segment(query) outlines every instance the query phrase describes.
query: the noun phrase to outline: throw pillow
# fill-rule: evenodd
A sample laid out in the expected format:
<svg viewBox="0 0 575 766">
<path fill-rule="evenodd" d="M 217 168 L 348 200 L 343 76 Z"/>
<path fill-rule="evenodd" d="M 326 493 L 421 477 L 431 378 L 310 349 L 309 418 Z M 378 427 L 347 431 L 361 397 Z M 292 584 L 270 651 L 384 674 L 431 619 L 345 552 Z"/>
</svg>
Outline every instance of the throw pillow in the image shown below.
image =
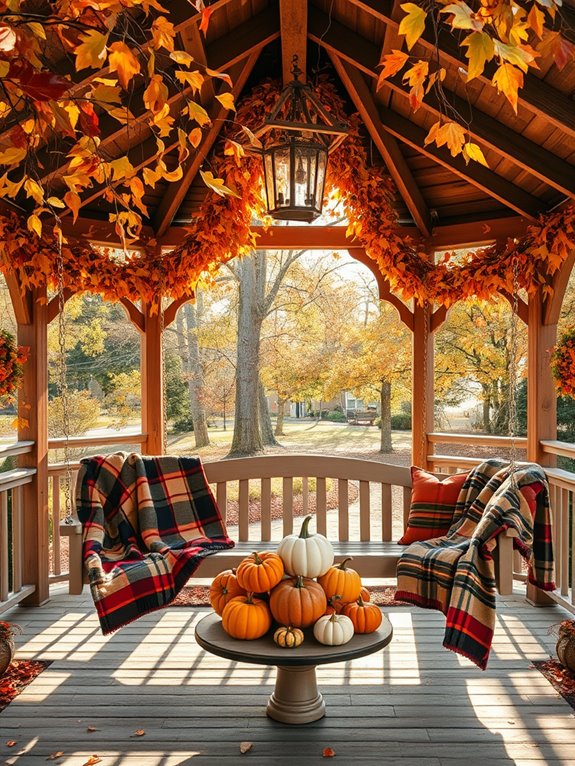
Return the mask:
<svg viewBox="0 0 575 766">
<path fill-rule="evenodd" d="M 459 493 L 467 477 L 467 472 L 458 473 L 441 480 L 435 475 L 417 467 L 411 467 L 412 489 L 411 502 L 407 528 L 398 543 L 404 545 L 439 537 L 446 534 L 450 527 Z"/>
</svg>

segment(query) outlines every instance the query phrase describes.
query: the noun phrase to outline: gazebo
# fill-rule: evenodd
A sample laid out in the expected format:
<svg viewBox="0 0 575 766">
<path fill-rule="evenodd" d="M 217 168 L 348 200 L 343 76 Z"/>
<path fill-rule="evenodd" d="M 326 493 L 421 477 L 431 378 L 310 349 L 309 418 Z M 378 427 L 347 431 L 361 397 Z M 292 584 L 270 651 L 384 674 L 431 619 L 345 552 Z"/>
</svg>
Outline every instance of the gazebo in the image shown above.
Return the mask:
<svg viewBox="0 0 575 766">
<path fill-rule="evenodd" d="M 527 459 L 545 467 L 553 493 L 558 590 L 550 598 L 575 612 L 575 571 L 573 567 L 575 474 L 556 468 L 557 455 L 575 459 L 575 446 L 557 440 L 555 387 L 548 356 L 556 340 L 559 315 L 575 259 L 575 110 L 572 96 L 575 85 L 575 63 L 572 57 L 559 71 L 554 50 L 541 53 L 537 69 L 526 68 L 515 106 L 494 92 L 495 61 L 488 61 L 478 75 L 466 83 L 469 60 L 455 38 L 426 26 L 410 48 L 411 57 L 436 61 L 441 70 L 442 97 L 433 89 L 413 108 L 413 86 L 400 72 L 381 78 L 382 64 L 402 46 L 401 21 L 408 9 L 390 0 L 213 0 L 207 18 L 204 3 L 170 3 L 168 16 L 179 45 L 202 69 L 231 75 L 231 87 L 220 78 L 206 79 L 197 92 L 197 102 L 206 116 L 195 148 L 182 158 L 177 138 L 165 138 L 163 157 L 167 173 L 182 169 L 176 182 L 158 178 L 141 197 L 146 212 L 129 245 L 145 263 L 161 263 L 163 254 L 174 253 L 197 232 L 194 222 L 222 198 L 206 187 L 202 172 L 211 168 L 233 116 L 230 102 L 217 97 L 231 91 L 241 113 L 242 100 L 271 75 L 289 84 L 294 55 L 305 78 L 328 78 L 347 119 L 357 112 L 357 142 L 379 174 L 393 179 L 388 203 L 398 216 L 389 231 L 389 241 L 412 243 L 397 262 L 424 259 L 423 272 L 386 268 L 393 256 L 374 250 L 378 231 L 367 234 L 358 226 L 250 225 L 239 219 L 236 248 L 345 250 L 374 272 L 381 299 L 391 302 L 412 334 L 413 464 L 436 471 L 470 466 L 472 459 L 441 454 L 440 445 L 474 444 L 494 449 L 524 448 Z M 50 465 L 50 452 L 63 449 L 63 439 L 48 439 L 47 331 L 77 284 L 98 283 L 98 261 L 86 256 L 56 296 L 48 292 L 49 279 L 36 278 L 38 248 L 29 251 L 25 223 L 14 223 L 33 211 L 31 198 L 3 202 L 3 268 L 18 326 L 18 342 L 30 350 L 19 398 L 18 442 L 1 448 L 2 457 L 17 456 L 18 467 L 0 475 L 0 613 L 17 606 L 38 607 L 49 602 L 51 585 L 68 578 L 64 571 L 49 575 L 49 558 L 59 552 L 60 479 L 66 468 Z M 509 301 L 528 332 L 527 438 L 447 435 L 434 432 L 433 336 L 444 322 L 450 303 L 479 291 L 483 282 Z M 101 289 L 106 298 L 119 299 L 141 336 L 142 410 L 141 433 L 127 437 L 73 437 L 69 446 L 102 446 L 139 442 L 143 454 L 158 455 L 164 452 L 162 334 L 182 304 L 193 299 L 193 268 L 189 267 L 190 281 L 160 298 L 117 291 L 112 278 Z M 68 266 L 77 253 L 108 252 L 126 245 L 124 233 L 110 218 L 118 208 L 107 183 L 92 182 L 73 205 L 58 211 Z M 100 118 L 100 143 L 111 162 L 127 158 L 138 173 L 157 164 L 159 147 L 142 108 L 124 125 L 105 112 Z M 465 120 L 466 145 L 480 146 L 485 165 L 427 139 L 434 122 L 445 120 L 447 102 Z M 437 293 L 430 287 L 436 267 L 451 279 L 457 267 L 440 261 L 445 251 L 474 250 L 468 270 Z M 549 740 L 540 758 L 556 763 L 566 762 L 569 736 Z M 569 0 L 560 10 L 564 22 L 553 30 L 572 47 L 575 10 Z M 45 177 L 62 177 L 70 160 L 45 152 Z M 57 621 L 58 609 L 76 614 L 76 602 L 61 591 L 49 619 Z M 110 69 L 74 73 L 78 89 L 107 74 Z M 168 113 L 175 117 L 186 101 L 176 88 L 167 95 Z M 511 605 L 504 614 L 508 626 L 527 619 L 524 606 Z M 525 764 L 533 762 L 537 738 L 526 746 Z M 453 757 L 459 762 L 469 758 L 461 739 Z M 492 688 L 497 699 L 512 691 L 494 681 Z M 184 763 L 180 760 L 148 755 L 150 763 Z M 423 651 L 422 667 L 432 669 L 434 659 Z M 561 612 L 554 606 L 546 623 L 558 622 Z M 400 275 L 410 273 L 414 287 L 406 288 Z M 167 642 L 173 641 L 183 622 L 168 632 Z M 527 730 L 535 714 L 523 710 Z M 444 763 L 442 749 L 428 762 Z M 412 628 L 425 634 L 426 619 Z M 63 642 L 60 632 L 46 639 Z M 136 662 L 136 678 L 146 674 Z M 345 157 L 345 141 L 337 150 Z"/>
</svg>

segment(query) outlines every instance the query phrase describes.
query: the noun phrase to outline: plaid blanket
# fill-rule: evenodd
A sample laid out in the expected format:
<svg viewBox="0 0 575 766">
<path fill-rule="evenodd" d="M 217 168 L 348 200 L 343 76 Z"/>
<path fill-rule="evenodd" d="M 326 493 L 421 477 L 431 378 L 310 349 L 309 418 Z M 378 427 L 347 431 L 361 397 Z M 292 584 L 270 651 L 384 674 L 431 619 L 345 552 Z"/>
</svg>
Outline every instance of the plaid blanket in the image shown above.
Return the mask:
<svg viewBox="0 0 575 766">
<path fill-rule="evenodd" d="M 173 600 L 205 557 L 219 550 L 233 547 L 234 542 L 228 538 L 223 521 L 207 481 L 199 458 L 159 457 L 143 457 L 137 454 L 117 453 L 82 459 L 76 487 L 77 515 L 83 526 L 83 559 L 87 568 L 90 586 L 103 633 L 107 634 L 151 611 L 164 607 Z"/>
<path fill-rule="evenodd" d="M 495 571 L 492 553 L 497 543 L 497 536 L 506 529 L 515 529 L 519 536 L 514 539 L 514 545 L 529 562 L 529 581 L 543 590 L 554 590 L 548 483 L 543 468 L 534 464 L 517 465 L 512 479 L 508 463 L 498 460 L 489 460 L 472 469 L 460 492 L 451 526 L 446 536 L 410 545 L 402 555 L 398 564 L 398 582 L 396 599 L 443 611 L 446 616 L 446 627 L 443 646 L 467 657 L 484 670 L 487 664 L 495 625 Z M 519 488 L 538 481 L 544 486 L 537 496 L 537 505 L 534 519 Z"/>
</svg>

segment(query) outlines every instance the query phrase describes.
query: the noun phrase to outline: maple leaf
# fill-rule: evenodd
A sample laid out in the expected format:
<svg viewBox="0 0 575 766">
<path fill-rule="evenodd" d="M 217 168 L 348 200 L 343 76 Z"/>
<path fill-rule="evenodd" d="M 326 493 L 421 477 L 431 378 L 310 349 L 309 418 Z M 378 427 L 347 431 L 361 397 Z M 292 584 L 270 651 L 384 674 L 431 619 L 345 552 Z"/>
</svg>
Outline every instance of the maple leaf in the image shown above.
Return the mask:
<svg viewBox="0 0 575 766">
<path fill-rule="evenodd" d="M 497 69 L 492 79 L 492 84 L 495 85 L 499 93 L 503 93 L 517 114 L 518 90 L 523 86 L 524 78 L 523 73 L 519 69 L 508 63 L 503 63 Z"/>
<path fill-rule="evenodd" d="M 410 97 L 410 105 L 414 111 L 418 109 L 422 102 L 424 94 L 424 90 L 423 85 L 428 74 L 429 69 L 429 65 L 427 61 L 418 61 L 415 65 L 406 71 L 403 76 L 403 82 L 407 83 L 411 86 Z"/>
<path fill-rule="evenodd" d="M 200 170 L 200 174 L 205 184 L 217 194 L 223 197 L 229 195 L 239 198 L 239 195 L 234 191 L 225 185 L 222 179 L 214 177 L 211 171 L 205 171 Z"/>
<path fill-rule="evenodd" d="M 322 757 L 327 758 L 331 758 L 336 756 L 336 752 L 333 748 L 329 747 L 327 747 L 323 749 L 322 753 Z"/>
<path fill-rule="evenodd" d="M 545 55 L 551 54 L 554 62 L 560 71 L 571 61 L 575 59 L 575 46 L 559 32 L 550 32 L 545 34 L 543 39 L 537 46 L 537 50 L 540 54 Z"/>
<path fill-rule="evenodd" d="M 536 66 L 534 63 L 535 56 L 540 54 L 528 46 L 518 45 L 508 45 L 498 40 L 493 40 L 495 54 L 504 60 L 518 67 L 524 72 L 528 71 L 529 65 Z"/>
<path fill-rule="evenodd" d="M 96 30 L 91 30 L 80 37 L 81 44 L 75 48 L 76 62 L 76 70 L 79 71 L 86 68 L 101 68 L 106 60 L 108 36 L 101 33 Z"/>
<path fill-rule="evenodd" d="M 128 46 L 122 42 L 113 42 L 109 49 L 108 65 L 111 71 L 116 71 L 118 74 L 118 79 L 125 90 L 132 78 L 141 71 L 140 64 Z"/>
<path fill-rule="evenodd" d="M 151 30 L 153 46 L 155 49 L 164 48 L 170 52 L 174 52 L 174 46 L 175 30 L 173 25 L 165 16 L 160 16 L 154 20 Z"/>
<path fill-rule="evenodd" d="M 440 13 L 448 13 L 453 15 L 449 22 L 453 29 L 469 29 L 479 31 L 483 29 L 483 23 L 475 18 L 474 12 L 463 0 L 459 0 L 459 2 L 448 5 L 440 10 Z"/>
<path fill-rule="evenodd" d="M 214 12 L 214 8 L 210 7 L 206 7 L 202 9 L 201 21 L 199 26 L 199 30 L 204 33 L 204 37 L 206 35 L 212 13 Z"/>
<path fill-rule="evenodd" d="M 228 92 L 217 95 L 216 98 L 222 105 L 226 109 L 235 111 L 234 97 L 231 92 Z"/>
<path fill-rule="evenodd" d="M 438 147 L 445 145 L 449 148 L 451 155 L 454 157 L 462 152 L 462 149 L 465 142 L 465 129 L 460 125 L 452 121 L 448 121 L 441 126 L 437 131 L 434 140 Z"/>
<path fill-rule="evenodd" d="M 474 160 L 487 167 L 488 167 L 488 164 L 481 149 L 477 144 L 469 142 L 463 146 L 463 155 L 467 165 L 470 160 Z"/>
<path fill-rule="evenodd" d="M 460 43 L 467 48 L 465 54 L 469 60 L 467 71 L 467 80 L 469 81 L 479 76 L 483 73 L 485 67 L 485 63 L 493 58 L 494 52 L 494 46 L 492 38 L 486 33 L 482 32 L 473 32 Z"/>
<path fill-rule="evenodd" d="M 543 35 L 545 16 L 544 12 L 538 8 L 536 3 L 533 3 L 527 17 L 527 21 L 537 36 L 541 39 Z"/>
<path fill-rule="evenodd" d="M 168 90 L 161 76 L 156 74 L 151 79 L 143 95 L 143 101 L 146 108 L 154 114 L 158 114 L 164 107 L 168 98 Z"/>
<path fill-rule="evenodd" d="M 384 82 L 388 77 L 392 76 L 402 69 L 409 57 L 409 55 L 399 50 L 392 50 L 392 52 L 383 56 L 380 62 L 383 68 L 379 75 L 376 87 L 378 91 L 383 86 Z"/>
<path fill-rule="evenodd" d="M 407 46 L 409 51 L 425 30 L 425 24 L 427 13 L 424 9 L 413 3 L 404 3 L 399 7 L 406 12 L 406 16 L 402 20 L 399 26 L 399 34 L 405 36 Z"/>
<path fill-rule="evenodd" d="M 175 72 L 176 79 L 183 83 L 187 83 L 192 89 L 194 93 L 200 90 L 204 82 L 204 75 L 197 70 L 188 71 L 179 70 Z"/>
<path fill-rule="evenodd" d="M 242 754 L 244 754 L 250 751 L 253 747 L 253 743 L 248 741 L 245 741 L 241 742 L 239 747 L 241 755 Z"/>
</svg>

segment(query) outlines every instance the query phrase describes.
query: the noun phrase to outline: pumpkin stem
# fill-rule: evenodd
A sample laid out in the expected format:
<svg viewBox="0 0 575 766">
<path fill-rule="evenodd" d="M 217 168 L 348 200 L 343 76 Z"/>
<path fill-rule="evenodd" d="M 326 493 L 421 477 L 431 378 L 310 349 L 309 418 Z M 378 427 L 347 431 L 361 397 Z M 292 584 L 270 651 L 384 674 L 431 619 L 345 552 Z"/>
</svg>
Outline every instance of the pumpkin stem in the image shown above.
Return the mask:
<svg viewBox="0 0 575 766">
<path fill-rule="evenodd" d="M 338 565 L 337 566 L 343 571 L 347 570 L 346 569 L 346 563 L 353 560 L 353 557 L 347 557 Z"/>
<path fill-rule="evenodd" d="M 246 603 L 251 604 L 253 604 L 253 599 L 254 593 L 252 592 L 247 592 L 246 597 Z"/>
<path fill-rule="evenodd" d="M 296 580 L 294 584 L 294 587 L 299 588 L 304 588 L 303 577 L 302 575 L 296 575 Z"/>
<path fill-rule="evenodd" d="M 309 515 L 303 520 L 300 532 L 299 537 L 306 539 L 312 536 L 309 532 L 309 524 L 313 516 Z"/>
<path fill-rule="evenodd" d="M 364 605 L 364 602 L 361 596 L 361 594 L 356 601 L 357 604 L 361 607 L 365 606 Z"/>
<path fill-rule="evenodd" d="M 257 551 L 254 551 L 253 553 L 255 564 L 260 565 L 258 564 L 262 564 L 262 560 L 259 555 Z"/>
<path fill-rule="evenodd" d="M 334 611 L 331 616 L 329 621 L 332 623 L 335 623 L 336 621 L 336 616 L 337 616 L 335 611 Z"/>
</svg>

